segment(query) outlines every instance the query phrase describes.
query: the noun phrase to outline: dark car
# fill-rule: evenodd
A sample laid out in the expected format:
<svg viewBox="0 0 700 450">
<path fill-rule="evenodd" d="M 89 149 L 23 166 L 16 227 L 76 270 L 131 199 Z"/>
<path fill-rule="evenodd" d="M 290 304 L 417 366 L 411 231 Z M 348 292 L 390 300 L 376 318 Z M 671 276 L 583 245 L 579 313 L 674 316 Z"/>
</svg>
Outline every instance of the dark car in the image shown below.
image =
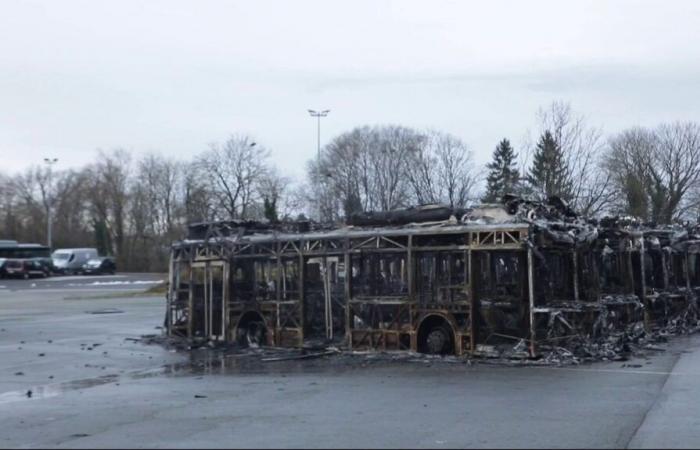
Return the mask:
<svg viewBox="0 0 700 450">
<path fill-rule="evenodd" d="M 82 267 L 82 273 L 87 274 L 115 274 L 116 270 L 116 265 L 114 259 L 110 257 L 99 257 L 88 260 Z"/>
<path fill-rule="evenodd" d="M 44 276 L 49 276 L 56 271 L 51 258 L 49 257 L 35 257 L 30 259 L 27 261 L 31 261 L 35 267 L 40 265 L 42 272 L 46 275 Z"/>
<path fill-rule="evenodd" d="M 6 259 L 4 265 L 4 273 L 6 277 L 11 278 L 29 278 L 29 275 L 25 268 L 24 261 L 19 259 Z"/>
<path fill-rule="evenodd" d="M 47 277 L 51 275 L 51 270 L 44 258 L 32 258 L 23 260 L 25 272 L 28 275 L 24 278 L 33 277 Z"/>
<path fill-rule="evenodd" d="M 30 259 L 6 259 L 3 266 L 3 272 L 6 277 L 19 278 L 27 279 L 31 277 L 45 277 L 49 276 L 50 272 L 46 266 L 42 262 Z"/>
</svg>

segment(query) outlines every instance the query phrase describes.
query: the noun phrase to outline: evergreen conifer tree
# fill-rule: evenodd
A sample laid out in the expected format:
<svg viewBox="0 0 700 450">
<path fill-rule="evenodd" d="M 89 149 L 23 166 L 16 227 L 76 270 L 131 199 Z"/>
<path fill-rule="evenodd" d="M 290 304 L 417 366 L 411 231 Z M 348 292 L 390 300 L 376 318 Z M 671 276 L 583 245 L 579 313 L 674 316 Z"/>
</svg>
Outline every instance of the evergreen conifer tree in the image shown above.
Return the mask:
<svg viewBox="0 0 700 450">
<path fill-rule="evenodd" d="M 571 184 L 569 178 L 565 159 L 561 147 L 550 131 L 545 131 L 540 138 L 537 144 L 533 158 L 532 164 L 527 179 L 529 183 L 537 194 L 544 197 L 557 196 L 565 200 L 570 200 L 572 196 L 571 189 Z"/>
<path fill-rule="evenodd" d="M 485 202 L 499 202 L 505 194 L 516 191 L 520 178 L 516 163 L 517 156 L 508 139 L 504 138 L 498 145 L 493 153 L 493 161 L 486 165 L 489 170 L 487 178 L 487 190 L 482 200 Z"/>
</svg>

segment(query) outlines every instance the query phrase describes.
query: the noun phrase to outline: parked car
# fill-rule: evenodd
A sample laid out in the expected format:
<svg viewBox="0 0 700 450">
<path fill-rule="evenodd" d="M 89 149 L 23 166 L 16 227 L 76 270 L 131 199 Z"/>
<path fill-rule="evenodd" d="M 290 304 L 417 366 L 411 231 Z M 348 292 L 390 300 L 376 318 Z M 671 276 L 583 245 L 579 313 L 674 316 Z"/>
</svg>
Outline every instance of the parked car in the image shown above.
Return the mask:
<svg viewBox="0 0 700 450">
<path fill-rule="evenodd" d="M 57 271 L 53 265 L 53 260 L 49 257 L 34 257 L 32 258 L 27 258 L 32 261 L 33 261 L 41 266 L 43 270 L 46 274 L 48 276 Z"/>
<path fill-rule="evenodd" d="M 85 274 L 115 274 L 116 270 L 116 263 L 112 257 L 99 257 L 88 260 L 82 267 L 82 272 Z"/>
<path fill-rule="evenodd" d="M 44 258 L 32 258 L 23 260 L 26 275 L 28 276 L 24 278 L 36 276 L 41 277 L 47 277 L 51 275 L 51 271 L 50 267 Z"/>
<path fill-rule="evenodd" d="M 7 259 L 4 265 L 5 271 L 5 275 L 9 278 L 29 278 L 29 274 L 25 268 L 24 260 L 16 259 Z"/>
<path fill-rule="evenodd" d="M 51 256 L 56 271 L 60 273 L 72 274 L 81 272 L 84 264 L 90 260 L 98 257 L 98 251 L 94 248 L 76 248 L 74 249 L 60 249 L 53 252 Z"/>
<path fill-rule="evenodd" d="M 4 269 L 6 277 L 21 278 L 27 279 L 31 277 L 46 277 L 50 274 L 47 268 L 39 261 L 27 259 L 7 259 L 4 264 Z"/>
</svg>

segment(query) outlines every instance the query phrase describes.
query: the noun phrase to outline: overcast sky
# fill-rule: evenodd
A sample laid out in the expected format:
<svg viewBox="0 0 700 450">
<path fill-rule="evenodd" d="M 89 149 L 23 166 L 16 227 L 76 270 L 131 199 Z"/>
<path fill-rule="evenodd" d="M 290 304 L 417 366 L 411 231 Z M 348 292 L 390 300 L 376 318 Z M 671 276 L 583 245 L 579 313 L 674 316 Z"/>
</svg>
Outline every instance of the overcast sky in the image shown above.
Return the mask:
<svg viewBox="0 0 700 450">
<path fill-rule="evenodd" d="M 308 107 L 332 110 L 322 123 L 322 141 L 361 124 L 399 124 L 445 130 L 465 140 L 480 163 L 486 162 L 499 139 L 507 136 L 517 146 L 534 123 L 537 108 L 561 98 L 609 132 L 633 125 L 650 125 L 669 120 L 700 120 L 700 2 L 694 1 L 390 1 L 232 1 L 136 1 L 0 0 L 0 166 L 5 172 L 20 170 L 49 156 L 59 156 L 61 167 L 79 166 L 93 159 L 96 149 L 122 147 L 137 153 L 151 151 L 187 158 L 234 133 L 247 133 L 272 150 L 275 163 L 287 174 L 301 176 L 306 160 L 316 154 L 316 123 L 307 114 Z"/>
</svg>

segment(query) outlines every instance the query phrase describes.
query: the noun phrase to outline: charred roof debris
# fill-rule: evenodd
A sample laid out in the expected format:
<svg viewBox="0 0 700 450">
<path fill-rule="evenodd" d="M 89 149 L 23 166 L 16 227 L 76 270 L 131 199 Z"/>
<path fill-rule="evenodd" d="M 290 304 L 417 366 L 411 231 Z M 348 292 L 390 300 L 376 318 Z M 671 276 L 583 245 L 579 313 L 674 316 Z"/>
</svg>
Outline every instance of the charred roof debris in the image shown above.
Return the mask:
<svg viewBox="0 0 700 450">
<path fill-rule="evenodd" d="M 240 347 L 340 348 L 346 352 L 377 350 L 492 358 L 531 363 L 575 363 L 591 360 L 625 360 L 636 351 L 659 351 L 654 344 L 674 334 L 695 332 L 698 328 L 697 296 L 700 289 L 700 228 L 696 225 L 655 226 L 627 217 L 605 218 L 597 221 L 580 217 L 559 197 L 540 202 L 507 195 L 501 204 L 488 204 L 462 209 L 431 204 L 397 211 L 360 213 L 349 217 L 344 227 L 329 227 L 310 221 L 283 223 L 233 221 L 191 224 L 187 238 L 172 245 L 166 323 L 168 336 L 193 345 L 199 343 L 234 344 Z"/>
</svg>

